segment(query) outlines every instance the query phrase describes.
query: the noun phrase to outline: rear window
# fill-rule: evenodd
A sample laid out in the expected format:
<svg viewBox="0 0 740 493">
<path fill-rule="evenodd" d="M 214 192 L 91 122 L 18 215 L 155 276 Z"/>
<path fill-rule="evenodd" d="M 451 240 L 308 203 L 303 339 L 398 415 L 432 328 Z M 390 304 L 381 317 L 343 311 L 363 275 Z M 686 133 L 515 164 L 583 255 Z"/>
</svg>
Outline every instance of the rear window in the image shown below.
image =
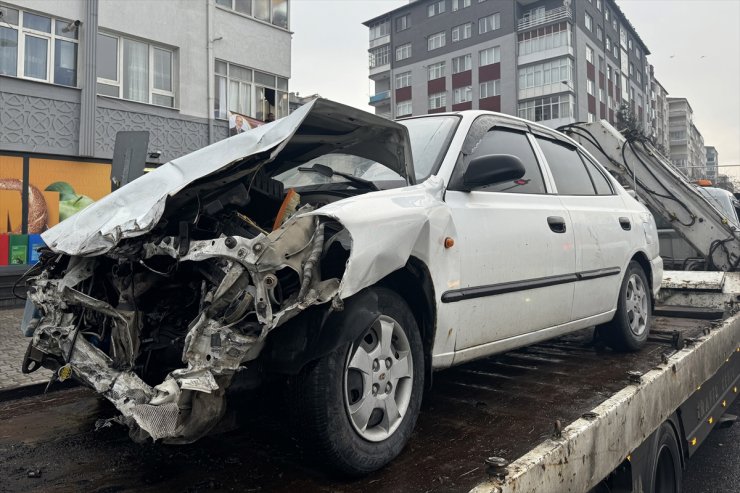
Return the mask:
<svg viewBox="0 0 740 493">
<path fill-rule="evenodd" d="M 595 190 L 584 164 L 575 148 L 547 139 L 537 137 L 537 141 L 540 146 L 551 171 L 559 194 L 564 195 L 595 195 Z"/>
</svg>

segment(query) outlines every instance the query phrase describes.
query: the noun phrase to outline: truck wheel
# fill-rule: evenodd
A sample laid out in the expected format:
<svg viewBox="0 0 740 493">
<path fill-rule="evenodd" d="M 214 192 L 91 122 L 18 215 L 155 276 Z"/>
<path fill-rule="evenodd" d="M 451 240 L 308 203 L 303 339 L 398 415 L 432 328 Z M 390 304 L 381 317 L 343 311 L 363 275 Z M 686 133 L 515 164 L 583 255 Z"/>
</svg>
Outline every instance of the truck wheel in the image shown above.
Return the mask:
<svg viewBox="0 0 740 493">
<path fill-rule="evenodd" d="M 372 472 L 386 465 L 402 451 L 412 432 L 419 412 L 424 384 L 424 361 L 422 341 L 412 312 L 400 296 L 387 288 L 372 288 L 377 294 L 381 317 L 355 341 L 345 344 L 306 367 L 299 377 L 294 393 L 295 403 L 294 411 L 307 449 L 311 449 L 328 468 L 348 476 L 357 476 Z"/>
<path fill-rule="evenodd" d="M 659 429 L 656 444 L 655 453 L 651 477 L 651 487 L 648 491 L 652 493 L 680 493 L 682 490 L 682 471 L 679 446 L 672 428 L 668 423 L 663 423 Z"/>
<path fill-rule="evenodd" d="M 605 340 L 606 344 L 618 351 L 636 351 L 643 347 L 647 340 L 650 328 L 651 305 L 649 285 L 643 269 L 638 262 L 633 261 L 629 264 L 620 289 L 616 313 L 612 320 L 598 328 L 599 335 Z"/>
</svg>

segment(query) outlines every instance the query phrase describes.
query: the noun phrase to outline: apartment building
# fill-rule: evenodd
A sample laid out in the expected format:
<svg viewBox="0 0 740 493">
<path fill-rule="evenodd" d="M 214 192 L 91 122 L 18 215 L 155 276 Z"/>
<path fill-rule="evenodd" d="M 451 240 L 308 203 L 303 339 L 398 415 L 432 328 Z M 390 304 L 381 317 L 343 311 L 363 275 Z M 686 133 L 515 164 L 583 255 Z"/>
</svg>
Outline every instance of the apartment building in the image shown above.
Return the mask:
<svg viewBox="0 0 740 493">
<path fill-rule="evenodd" d="M 95 200 L 111 191 L 111 161 L 117 132 L 124 130 L 149 131 L 148 152 L 153 163 L 166 162 L 267 120 L 287 115 L 291 41 L 288 0 L 0 0 L 0 181 L 0 266 L 9 264 L 4 235 L 36 235 L 62 219 L 71 209 L 62 203 L 71 196 Z M 22 255 L 19 245 L 17 258 L 11 255 L 10 263 L 27 263 L 30 255 Z"/>
<path fill-rule="evenodd" d="M 706 154 L 706 172 L 707 178 L 713 182 L 713 183 L 717 181 L 719 176 L 718 167 L 719 166 L 718 159 L 718 153 L 715 147 L 711 146 L 705 146 Z"/>
<path fill-rule="evenodd" d="M 670 158 L 674 165 L 688 177 L 692 179 L 706 178 L 706 153 L 704 149 L 703 138 L 693 122 L 693 109 L 686 98 L 667 98 L 669 106 L 669 122 Z"/>
<path fill-rule="evenodd" d="M 378 114 L 389 118 L 468 109 L 486 109 L 516 115 L 554 127 L 570 122 L 603 119 L 615 122 L 617 109 L 624 102 L 630 105 L 645 128 L 649 128 L 650 77 L 647 60 L 650 52 L 615 2 L 611 0 L 417 0 L 363 23 L 369 28 L 370 79 L 375 83 L 375 92 L 369 102 Z"/>
<path fill-rule="evenodd" d="M 669 126 L 669 115 L 668 92 L 654 76 L 654 67 L 650 64 L 650 70 L 651 78 L 650 82 L 651 86 L 650 97 L 650 113 L 649 117 L 650 125 L 650 135 L 657 147 L 663 151 L 668 155 L 670 149 Z"/>
</svg>

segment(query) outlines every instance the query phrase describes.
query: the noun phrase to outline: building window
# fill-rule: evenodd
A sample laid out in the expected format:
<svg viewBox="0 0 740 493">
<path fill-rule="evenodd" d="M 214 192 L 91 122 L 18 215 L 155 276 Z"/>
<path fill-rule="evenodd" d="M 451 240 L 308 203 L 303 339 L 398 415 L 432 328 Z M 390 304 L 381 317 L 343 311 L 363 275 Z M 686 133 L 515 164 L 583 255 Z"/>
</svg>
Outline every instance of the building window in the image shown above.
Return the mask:
<svg viewBox="0 0 740 493">
<path fill-rule="evenodd" d="M 446 42 L 446 30 L 438 33 L 431 35 L 427 38 L 428 44 L 428 52 L 445 46 Z"/>
<path fill-rule="evenodd" d="M 610 10 L 607 8 L 605 11 L 605 20 L 608 21 L 610 20 L 611 14 Z"/>
<path fill-rule="evenodd" d="M 439 93 L 431 94 L 428 99 L 429 105 L 429 109 L 432 110 L 446 107 L 446 92 L 441 92 Z"/>
<path fill-rule="evenodd" d="M 400 73 L 395 75 L 395 88 L 398 89 L 411 86 L 412 82 L 412 78 L 411 71 Z"/>
<path fill-rule="evenodd" d="M 598 40 L 601 41 L 603 40 L 603 31 L 601 27 L 599 26 L 597 26 L 596 31 L 596 35 Z"/>
<path fill-rule="evenodd" d="M 452 29 L 452 42 L 457 42 L 461 40 L 468 39 L 472 36 L 472 23 L 467 23 L 462 25 L 457 26 Z"/>
<path fill-rule="evenodd" d="M 599 11 L 603 10 L 602 9 L 602 0 L 596 0 L 596 6 Z"/>
<path fill-rule="evenodd" d="M 595 84 L 593 80 L 589 79 L 587 79 L 587 93 L 590 95 L 594 96 L 595 94 Z"/>
<path fill-rule="evenodd" d="M 605 102 L 604 95 L 605 95 L 604 90 L 603 88 L 599 88 L 599 101 L 600 103 L 604 103 Z"/>
<path fill-rule="evenodd" d="M 568 23 L 565 22 L 543 27 L 527 32 L 518 34 L 519 55 L 526 55 L 563 46 L 570 46 L 570 33 Z"/>
<path fill-rule="evenodd" d="M 501 28 L 500 27 L 500 13 L 496 13 L 479 19 L 479 34 L 487 33 L 487 32 Z"/>
<path fill-rule="evenodd" d="M 585 26 L 589 31 L 593 31 L 593 20 L 591 16 L 587 13 L 585 13 Z"/>
<path fill-rule="evenodd" d="M 636 47 L 635 50 L 635 55 L 638 60 L 642 59 L 641 58 L 641 53 L 640 49 Z"/>
<path fill-rule="evenodd" d="M 390 34 L 390 20 L 385 20 L 373 24 L 369 26 L 369 37 L 370 41 L 386 36 Z"/>
<path fill-rule="evenodd" d="M 369 57 L 370 68 L 375 68 L 386 65 L 390 64 L 390 45 L 387 44 L 380 47 L 369 50 Z"/>
<path fill-rule="evenodd" d="M 286 29 L 288 28 L 288 0 L 216 0 L 216 4 L 223 7 L 254 18 L 263 21 L 268 22 L 276 26 Z"/>
<path fill-rule="evenodd" d="M 592 123 L 596 121 L 596 118 L 594 113 L 589 112 L 587 116 L 587 121 L 588 123 Z"/>
<path fill-rule="evenodd" d="M 457 88 L 453 90 L 453 104 L 458 104 L 466 102 L 472 101 L 472 86 L 466 86 L 468 87 Z"/>
<path fill-rule="evenodd" d="M 500 47 L 493 47 L 479 51 L 479 66 L 483 66 L 492 64 L 500 62 Z"/>
<path fill-rule="evenodd" d="M 4 15 L 0 24 L 0 74 L 30 79 L 67 86 L 77 87 L 78 30 L 68 21 L 5 7 L 3 7 Z"/>
<path fill-rule="evenodd" d="M 565 57 L 547 62 L 522 68 L 519 69 L 519 89 L 526 89 L 564 82 L 569 84 L 573 79 L 573 64 L 570 58 Z"/>
<path fill-rule="evenodd" d="M 611 40 L 607 35 L 606 40 L 606 50 L 607 52 L 611 52 Z"/>
<path fill-rule="evenodd" d="M 532 121 L 544 121 L 563 118 L 572 118 L 574 114 L 574 100 L 572 95 L 560 95 L 550 96 L 522 102 L 518 104 L 518 117 Z"/>
<path fill-rule="evenodd" d="M 589 63 L 593 64 L 594 55 L 594 51 L 591 47 L 587 45 L 586 48 L 586 59 Z"/>
<path fill-rule="evenodd" d="M 170 107 L 175 107 L 174 80 L 174 52 L 170 49 L 126 38 L 98 32 L 96 65 L 97 73 L 97 94 L 114 97 L 133 101 Z"/>
<path fill-rule="evenodd" d="M 500 79 L 480 83 L 479 88 L 479 99 L 482 99 L 500 95 Z"/>
<path fill-rule="evenodd" d="M 627 44 L 628 50 L 632 50 L 632 39 L 629 39 L 627 42 Z"/>
<path fill-rule="evenodd" d="M 461 56 L 452 59 L 452 73 L 455 74 L 462 72 L 467 71 L 472 69 L 472 56 L 469 54 Z"/>
<path fill-rule="evenodd" d="M 630 62 L 629 65 L 629 75 L 632 76 L 634 75 L 634 64 Z"/>
<path fill-rule="evenodd" d="M 409 14 L 406 14 L 396 19 L 396 31 L 399 32 L 408 29 L 410 26 L 410 19 Z"/>
<path fill-rule="evenodd" d="M 636 72 L 636 77 L 638 84 L 640 84 L 642 83 L 642 79 L 641 74 L 640 72 Z"/>
<path fill-rule="evenodd" d="M 396 117 L 408 116 L 412 114 L 412 103 L 411 99 L 406 101 L 398 102 L 396 106 Z"/>
<path fill-rule="evenodd" d="M 412 47 L 411 43 L 407 43 L 396 48 L 395 56 L 395 60 L 398 61 L 406 59 L 411 57 L 412 51 Z"/>
<path fill-rule="evenodd" d="M 432 17 L 445 12 L 445 0 L 440 0 L 442 1 L 438 1 L 431 3 L 433 4 L 428 5 L 428 17 Z"/>
<path fill-rule="evenodd" d="M 433 80 L 444 77 L 446 75 L 445 70 L 445 62 L 439 62 L 428 66 L 428 80 Z"/>
<path fill-rule="evenodd" d="M 614 42 L 612 46 L 613 56 L 618 59 L 619 59 L 619 45 L 615 43 Z"/>
<path fill-rule="evenodd" d="M 288 79 L 261 72 L 220 60 L 215 60 L 214 117 L 218 119 L 227 119 L 236 115 L 240 115 L 259 119 L 264 121 L 287 116 L 289 111 L 288 102 Z"/>
<path fill-rule="evenodd" d="M 471 3 L 471 0 L 452 0 L 452 11 L 456 11 L 460 9 L 470 7 Z"/>
</svg>

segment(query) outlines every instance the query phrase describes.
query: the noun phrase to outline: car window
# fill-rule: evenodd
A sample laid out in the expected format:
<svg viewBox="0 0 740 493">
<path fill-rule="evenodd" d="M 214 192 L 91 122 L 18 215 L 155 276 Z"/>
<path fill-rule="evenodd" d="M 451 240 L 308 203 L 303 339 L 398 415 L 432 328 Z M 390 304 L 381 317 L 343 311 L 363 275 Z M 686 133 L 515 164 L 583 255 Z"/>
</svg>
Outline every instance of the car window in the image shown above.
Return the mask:
<svg viewBox="0 0 740 493">
<path fill-rule="evenodd" d="M 599 195 L 611 195 L 614 193 L 610 184 L 604 175 L 590 159 L 581 153 L 580 154 L 582 159 L 585 164 L 597 193 Z"/>
<path fill-rule="evenodd" d="M 595 190 L 587 171 L 575 148 L 547 139 L 537 137 L 537 141 L 540 146 L 551 171 L 559 194 L 564 195 L 595 195 Z"/>
<path fill-rule="evenodd" d="M 481 191 L 538 194 L 546 193 L 541 171 L 533 150 L 525 133 L 508 129 L 496 128 L 485 134 L 467 159 L 468 164 L 475 157 L 497 154 L 507 154 L 516 156 L 521 160 L 526 171 L 525 175 L 519 179 L 476 189 Z"/>
</svg>

